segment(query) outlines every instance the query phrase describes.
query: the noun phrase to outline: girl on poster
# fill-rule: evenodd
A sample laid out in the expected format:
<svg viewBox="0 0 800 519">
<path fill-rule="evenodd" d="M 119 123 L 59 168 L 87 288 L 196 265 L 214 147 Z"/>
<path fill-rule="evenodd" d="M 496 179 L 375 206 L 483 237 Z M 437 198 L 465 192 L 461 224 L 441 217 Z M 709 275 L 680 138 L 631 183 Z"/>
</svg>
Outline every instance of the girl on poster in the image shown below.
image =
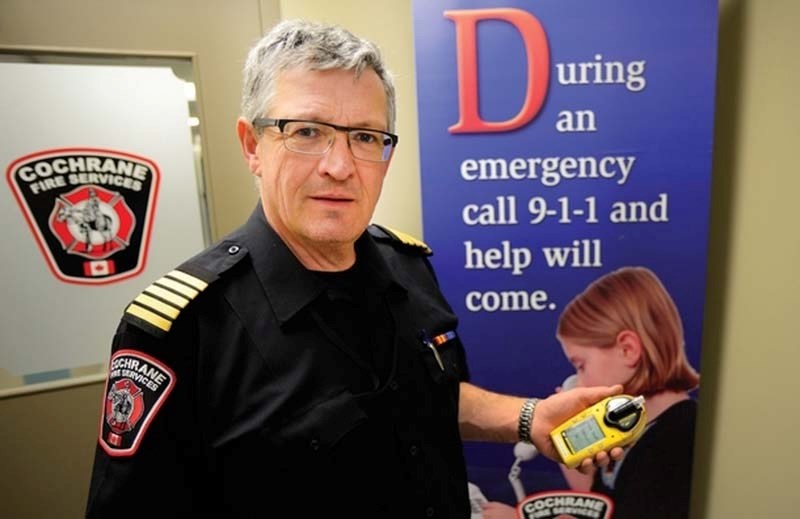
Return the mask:
<svg viewBox="0 0 800 519">
<path fill-rule="evenodd" d="M 559 318 L 556 335 L 567 358 L 576 370 L 578 386 L 623 384 L 625 394 L 645 396 L 648 424 L 643 436 L 627 450 L 623 458 L 589 474 L 561 467 L 571 490 L 600 493 L 610 497 L 614 504 L 613 519 L 679 519 L 688 517 L 697 403 L 690 393 L 698 387 L 700 377 L 686 357 L 683 328 L 677 307 L 658 277 L 649 269 L 642 267 L 623 267 L 597 279 L 567 305 Z M 500 503 L 488 503 L 484 505 L 483 519 L 513 518 L 513 509 Z"/>
</svg>

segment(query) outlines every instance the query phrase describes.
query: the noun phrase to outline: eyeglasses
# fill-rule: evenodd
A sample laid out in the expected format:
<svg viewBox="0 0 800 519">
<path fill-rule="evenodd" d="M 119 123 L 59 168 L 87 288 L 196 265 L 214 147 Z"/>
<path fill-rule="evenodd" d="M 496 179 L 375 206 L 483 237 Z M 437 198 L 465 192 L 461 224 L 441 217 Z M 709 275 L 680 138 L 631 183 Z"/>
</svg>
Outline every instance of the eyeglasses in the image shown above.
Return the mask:
<svg viewBox="0 0 800 519">
<path fill-rule="evenodd" d="M 255 128 L 278 127 L 283 137 L 284 145 L 288 150 L 299 153 L 313 155 L 321 155 L 327 153 L 331 148 L 334 141 L 336 131 L 346 132 L 348 145 L 354 158 L 367 161 L 382 162 L 389 160 L 393 149 L 397 144 L 399 136 L 386 132 L 372 129 L 348 127 L 319 122 L 295 119 L 256 118 L 251 122 Z"/>
</svg>

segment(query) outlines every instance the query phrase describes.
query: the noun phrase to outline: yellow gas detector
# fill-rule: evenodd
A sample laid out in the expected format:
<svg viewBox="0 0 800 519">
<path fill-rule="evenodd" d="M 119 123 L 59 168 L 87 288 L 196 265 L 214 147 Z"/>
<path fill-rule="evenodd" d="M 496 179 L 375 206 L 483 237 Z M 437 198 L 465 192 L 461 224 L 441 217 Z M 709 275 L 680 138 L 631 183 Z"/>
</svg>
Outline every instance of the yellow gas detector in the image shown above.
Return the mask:
<svg viewBox="0 0 800 519">
<path fill-rule="evenodd" d="M 601 451 L 608 451 L 614 447 L 629 445 L 643 433 L 647 421 L 643 396 L 615 395 L 605 399 L 577 414 L 554 429 L 550 435 L 563 462 L 569 468 L 576 468 L 584 458 L 591 457 Z"/>
</svg>

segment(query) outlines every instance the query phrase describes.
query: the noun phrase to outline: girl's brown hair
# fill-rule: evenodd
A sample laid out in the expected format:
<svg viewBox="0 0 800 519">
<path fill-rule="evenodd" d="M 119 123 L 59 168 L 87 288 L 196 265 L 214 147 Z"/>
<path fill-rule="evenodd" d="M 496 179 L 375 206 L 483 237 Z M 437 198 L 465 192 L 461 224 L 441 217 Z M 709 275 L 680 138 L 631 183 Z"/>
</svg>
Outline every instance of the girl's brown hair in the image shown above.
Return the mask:
<svg viewBox="0 0 800 519">
<path fill-rule="evenodd" d="M 610 347 L 615 344 L 618 334 L 625 329 L 636 333 L 642 344 L 642 353 L 639 365 L 634 376 L 625 383 L 625 391 L 631 394 L 649 394 L 664 390 L 691 390 L 698 386 L 700 377 L 686 357 L 682 322 L 675 303 L 657 276 L 650 270 L 644 267 L 623 267 L 597 279 L 567 305 L 559 318 L 556 335 L 559 340 L 569 340 L 584 346 Z"/>
</svg>

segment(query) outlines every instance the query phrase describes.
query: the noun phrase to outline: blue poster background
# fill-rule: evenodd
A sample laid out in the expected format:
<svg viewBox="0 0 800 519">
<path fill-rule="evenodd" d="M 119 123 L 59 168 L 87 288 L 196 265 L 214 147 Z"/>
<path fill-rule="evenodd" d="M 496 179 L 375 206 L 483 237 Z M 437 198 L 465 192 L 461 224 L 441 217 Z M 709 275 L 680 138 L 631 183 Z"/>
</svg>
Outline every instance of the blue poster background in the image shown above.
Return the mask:
<svg viewBox="0 0 800 519">
<path fill-rule="evenodd" d="M 705 286 L 717 39 L 717 0 L 677 0 L 669 2 L 559 0 L 493 1 L 464 0 L 424 1 L 414 1 L 414 35 L 417 79 L 424 238 L 434 251 L 432 259 L 445 294 L 461 319 L 459 333 L 466 348 L 473 382 L 491 390 L 522 395 L 548 396 L 572 371 L 554 335 L 560 309 L 597 277 L 625 265 L 645 265 L 657 274 L 677 304 L 685 330 L 686 348 L 690 363 L 699 370 Z M 549 74 L 544 101 L 534 119 L 511 131 L 454 133 L 447 130 L 460 120 L 456 23 L 445 11 L 495 8 L 519 9 L 533 15 L 546 34 L 549 56 L 532 56 L 532 61 L 547 59 Z M 478 108 L 482 121 L 507 122 L 520 112 L 529 86 L 526 50 L 519 30 L 507 21 L 484 19 L 476 25 Z M 506 476 L 514 457 L 510 445 L 466 444 L 470 480 L 478 484 L 489 499 L 516 503 Z M 539 159 L 605 158 L 609 178 L 568 178 L 573 173 L 544 180 Z M 527 492 L 566 487 L 555 463 L 538 457 L 523 465 L 522 478 Z M 547 297 L 541 308 L 514 311 L 495 309 L 501 293 L 507 291 L 543 292 Z M 523 178 L 477 180 L 480 159 L 503 159 L 509 169 L 514 158 Z M 605 61 L 623 63 L 629 81 L 613 81 L 597 71 Z M 579 71 L 581 63 L 588 64 L 586 83 L 572 84 L 559 77 L 558 65 L 566 75 L 571 63 Z M 548 263 L 544 248 L 573 252 L 564 266 Z M 625 207 L 624 221 L 611 221 L 614 203 Z M 645 213 L 633 218 L 630 207 L 646 207 Z M 644 61 L 637 77 L 627 66 Z M 573 131 L 559 131 L 571 117 Z M 627 177 L 623 179 L 623 161 L 631 162 Z M 536 175 L 529 175 L 531 159 L 537 164 Z"/>
</svg>

